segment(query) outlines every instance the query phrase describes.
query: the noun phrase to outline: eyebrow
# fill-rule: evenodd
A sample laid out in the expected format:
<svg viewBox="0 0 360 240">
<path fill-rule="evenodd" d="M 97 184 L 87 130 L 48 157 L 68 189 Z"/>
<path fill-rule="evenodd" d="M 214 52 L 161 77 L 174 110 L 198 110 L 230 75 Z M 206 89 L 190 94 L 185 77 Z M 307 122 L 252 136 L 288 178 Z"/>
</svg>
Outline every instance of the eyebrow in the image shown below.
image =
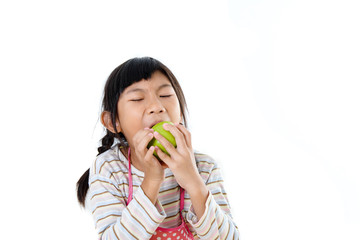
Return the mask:
<svg viewBox="0 0 360 240">
<path fill-rule="evenodd" d="M 130 90 L 129 90 L 126 92 L 125 93 L 126 95 L 133 92 L 145 92 L 145 90 L 141 88 L 135 88 Z M 162 84 L 162 85 L 158 87 L 157 91 L 158 91 L 163 88 L 167 87 L 171 87 L 173 86 L 167 83 L 166 84 Z"/>
</svg>

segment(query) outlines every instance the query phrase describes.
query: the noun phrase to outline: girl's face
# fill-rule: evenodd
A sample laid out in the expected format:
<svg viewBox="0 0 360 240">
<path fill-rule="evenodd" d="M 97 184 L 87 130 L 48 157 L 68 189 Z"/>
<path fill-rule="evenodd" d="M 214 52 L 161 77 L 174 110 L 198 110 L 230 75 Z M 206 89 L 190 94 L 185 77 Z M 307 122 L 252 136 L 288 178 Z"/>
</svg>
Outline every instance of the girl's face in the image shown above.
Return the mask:
<svg viewBox="0 0 360 240">
<path fill-rule="evenodd" d="M 121 131 L 125 136 L 130 146 L 133 146 L 132 141 L 135 134 L 139 131 L 147 127 L 150 128 L 157 123 L 163 121 L 170 121 L 174 123 L 180 123 L 182 118 L 180 108 L 179 101 L 171 84 L 167 77 L 159 71 L 157 71 L 152 74 L 151 78 L 133 84 L 126 88 L 120 97 L 117 105 L 119 124 Z"/>
</svg>

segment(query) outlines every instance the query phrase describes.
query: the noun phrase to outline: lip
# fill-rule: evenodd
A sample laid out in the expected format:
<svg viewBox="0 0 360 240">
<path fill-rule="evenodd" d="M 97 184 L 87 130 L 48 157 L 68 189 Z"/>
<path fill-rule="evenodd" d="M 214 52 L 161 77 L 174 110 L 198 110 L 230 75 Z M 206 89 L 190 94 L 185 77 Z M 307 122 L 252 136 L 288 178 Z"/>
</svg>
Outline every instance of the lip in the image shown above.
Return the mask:
<svg viewBox="0 0 360 240">
<path fill-rule="evenodd" d="M 147 127 L 151 128 L 158 123 L 165 121 L 167 120 L 157 120 L 155 121 L 154 121 Z"/>
</svg>

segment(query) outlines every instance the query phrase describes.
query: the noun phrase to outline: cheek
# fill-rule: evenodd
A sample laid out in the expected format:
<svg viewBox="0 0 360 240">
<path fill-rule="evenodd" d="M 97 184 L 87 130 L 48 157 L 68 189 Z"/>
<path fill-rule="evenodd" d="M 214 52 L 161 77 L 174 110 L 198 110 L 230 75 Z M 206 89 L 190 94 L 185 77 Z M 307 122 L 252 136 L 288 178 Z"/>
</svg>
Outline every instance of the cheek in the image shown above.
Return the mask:
<svg viewBox="0 0 360 240">
<path fill-rule="evenodd" d="M 129 143 L 132 143 L 134 137 L 141 127 L 137 122 L 133 121 L 126 121 L 123 125 L 122 124 L 123 128 L 122 132 L 124 135 L 126 139 Z"/>
<path fill-rule="evenodd" d="M 181 119 L 181 112 L 179 103 L 176 99 L 175 101 L 172 101 L 168 109 L 169 109 L 169 112 L 172 119 L 174 119 L 173 121 L 177 120 L 179 122 Z"/>
<path fill-rule="evenodd" d="M 138 111 L 135 111 L 133 107 L 121 106 L 118 110 L 121 128 L 123 133 L 128 141 L 131 141 L 133 137 L 136 133 L 141 127 L 141 115 L 139 115 Z"/>
</svg>

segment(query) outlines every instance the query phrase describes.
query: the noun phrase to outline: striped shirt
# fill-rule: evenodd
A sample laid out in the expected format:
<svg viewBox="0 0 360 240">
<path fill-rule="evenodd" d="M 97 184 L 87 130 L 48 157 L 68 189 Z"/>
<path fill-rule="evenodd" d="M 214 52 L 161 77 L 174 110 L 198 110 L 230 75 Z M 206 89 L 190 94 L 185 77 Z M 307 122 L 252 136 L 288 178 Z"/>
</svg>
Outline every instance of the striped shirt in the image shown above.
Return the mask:
<svg viewBox="0 0 360 240">
<path fill-rule="evenodd" d="M 97 157 L 90 169 L 89 186 L 89 192 L 87 202 L 87 207 L 92 213 L 97 231 L 100 239 L 115 240 L 122 239 L 150 239 L 152 235 L 158 227 L 171 228 L 181 225 L 181 218 L 179 214 L 182 214 L 190 230 L 193 234 L 195 239 L 239 239 L 239 233 L 237 228 L 231 217 L 230 208 L 226 193 L 223 185 L 223 181 L 219 168 L 214 160 L 208 156 L 200 153 L 195 153 L 196 164 L 199 172 L 209 191 L 205 212 L 200 219 L 196 216 L 192 207 L 189 195 L 185 191 L 185 198 L 184 209 L 182 213 L 179 212 L 180 206 L 180 189 L 173 174 L 170 169 L 165 169 L 165 179 L 161 186 L 157 201 L 155 205 L 147 198 L 140 186 L 144 178 L 144 173 L 138 170 L 132 164 L 133 194 L 133 200 L 128 204 L 129 183 L 128 174 L 128 160 L 122 153 L 117 144 Z"/>
</svg>

